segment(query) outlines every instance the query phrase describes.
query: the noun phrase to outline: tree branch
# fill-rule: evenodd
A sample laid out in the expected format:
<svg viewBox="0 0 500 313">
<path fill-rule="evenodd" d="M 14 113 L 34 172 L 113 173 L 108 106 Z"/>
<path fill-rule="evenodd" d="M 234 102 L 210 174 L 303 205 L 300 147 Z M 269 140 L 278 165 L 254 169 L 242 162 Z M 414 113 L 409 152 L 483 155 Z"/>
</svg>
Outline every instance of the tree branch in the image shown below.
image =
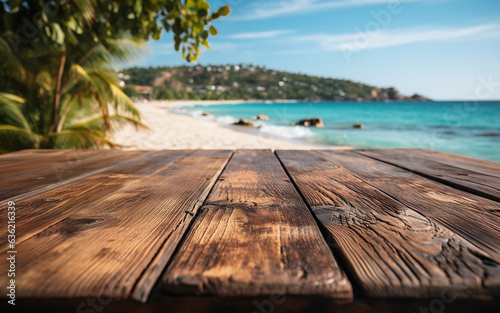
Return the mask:
<svg viewBox="0 0 500 313">
<path fill-rule="evenodd" d="M 78 61 L 77 64 L 80 65 L 90 56 L 101 43 L 101 40 L 97 40 L 99 41 L 95 42 L 93 46 L 88 50 L 85 53 Z"/>
<path fill-rule="evenodd" d="M 74 98 L 75 100 L 75 95 L 72 95 L 66 106 L 63 111 L 60 117 L 56 130 L 56 132 L 58 132 L 62 131 L 62 126 L 63 128 L 64 123 L 72 105 Z"/>
<path fill-rule="evenodd" d="M 62 55 L 59 69 L 56 84 L 55 97 L 53 110 L 52 114 L 51 131 L 56 131 L 58 123 L 59 123 L 59 110 L 60 106 L 61 94 L 62 89 L 61 88 L 63 75 L 64 73 L 64 69 L 66 61 L 66 53 L 65 51 L 63 55 Z"/>
</svg>

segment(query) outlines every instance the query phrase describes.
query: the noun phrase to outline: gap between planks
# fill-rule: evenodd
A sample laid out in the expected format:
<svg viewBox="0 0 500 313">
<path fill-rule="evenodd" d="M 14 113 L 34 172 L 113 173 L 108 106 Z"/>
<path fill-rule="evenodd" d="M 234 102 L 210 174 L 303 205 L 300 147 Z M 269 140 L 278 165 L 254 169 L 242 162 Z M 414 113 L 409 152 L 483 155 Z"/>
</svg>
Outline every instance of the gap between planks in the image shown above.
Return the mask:
<svg viewBox="0 0 500 313">
<path fill-rule="evenodd" d="M 383 162 L 396 166 L 427 178 L 458 189 L 490 199 L 495 201 L 500 202 L 500 164 L 487 161 L 473 160 L 456 155 L 448 155 L 444 153 L 417 150 L 395 149 L 374 149 L 372 150 L 353 150 L 355 152 L 374 159 Z M 500 214 L 500 210 L 492 213 Z"/>
<path fill-rule="evenodd" d="M 472 291 L 474 297 L 490 297 L 499 295 L 500 277 L 500 268 L 498 262 L 493 261 L 488 251 L 479 249 L 445 227 L 428 221 L 426 217 L 407 207 L 361 180 L 334 163 L 344 153 L 324 152 L 333 154 L 328 160 L 316 153 L 300 151 L 277 151 L 278 156 L 321 224 L 327 229 L 338 245 L 336 249 L 342 257 L 351 273 L 366 295 L 373 297 L 439 297 L 446 288 L 458 291 L 461 297 L 468 297 Z M 363 166 L 363 157 L 347 153 L 346 158 L 355 160 L 353 166 Z"/>
<path fill-rule="evenodd" d="M 293 295 L 314 295 L 325 296 L 340 302 L 352 301 L 352 288 L 345 274 L 341 271 L 309 210 L 284 171 L 276 156 L 269 150 L 237 150 L 214 186 L 183 242 L 163 276 L 160 287 L 168 293 L 228 296 Z"/>
<path fill-rule="evenodd" d="M 170 152 L 179 156 L 172 162 L 168 161 L 162 166 L 149 165 L 148 170 L 142 171 L 141 186 L 129 182 L 125 185 L 116 181 L 121 174 L 108 176 L 108 183 L 112 188 L 106 192 L 102 187 L 98 189 L 101 193 L 98 199 L 100 207 L 89 204 L 84 206 L 63 218 L 56 224 L 47 228 L 41 228 L 41 232 L 21 243 L 18 248 L 25 253 L 17 265 L 25 274 L 18 283 L 19 295 L 35 297 L 82 297 L 99 295 L 117 298 L 127 298 L 132 288 L 138 288 L 137 280 L 145 274 L 154 274 L 154 266 L 162 268 L 161 262 L 152 265 L 151 260 L 166 241 L 174 248 L 182 235 L 183 228 L 177 228 L 180 222 L 187 220 L 184 207 L 192 208 L 198 197 L 207 189 L 212 186 L 229 157 L 230 151 L 195 151 L 184 157 L 180 152 Z M 132 212 L 140 208 L 142 218 L 134 222 L 125 216 L 126 211 Z M 62 208 L 73 208 L 69 201 L 80 204 L 81 200 L 70 196 Z M 143 280 L 143 289 L 148 289 L 157 279 L 152 277 L 148 280 Z M 169 205 L 162 210 L 156 206 L 148 208 L 147 202 L 154 204 Z M 66 190 L 54 190 L 49 192 L 66 194 L 68 190 L 66 185 Z M 129 254 L 126 248 L 121 249 L 118 243 L 132 249 Z M 169 152 L 158 152 L 159 160 L 163 159 L 161 155 Z M 141 201 L 141 206 L 133 206 L 136 201 Z M 156 224 L 148 226 L 146 219 Z M 80 276 L 90 271 L 92 275 Z M 80 197 L 89 198 L 84 193 Z M 100 181 L 106 177 L 96 178 Z M 120 207 L 121 202 L 126 207 Z M 122 195 L 117 194 L 118 189 Z"/>
<path fill-rule="evenodd" d="M 161 280 L 159 279 L 168 266 L 176 252 L 183 243 L 185 239 L 186 235 L 197 216 L 199 209 L 203 204 L 205 200 L 213 189 L 216 182 L 231 160 L 233 156 L 234 152 L 231 152 L 228 158 L 219 171 L 212 179 L 210 187 L 203 192 L 192 206 L 190 210 L 186 210 L 184 218 L 176 227 L 174 231 L 177 231 L 178 227 L 182 225 L 184 226 L 178 231 L 182 234 L 175 245 L 169 244 L 170 235 L 165 239 L 161 247 L 152 259 L 150 263 L 141 275 L 132 289 L 131 298 L 140 302 L 145 303 L 149 299 L 149 295 L 154 287 Z M 186 219 L 189 221 L 187 223 L 183 223 Z"/>
</svg>

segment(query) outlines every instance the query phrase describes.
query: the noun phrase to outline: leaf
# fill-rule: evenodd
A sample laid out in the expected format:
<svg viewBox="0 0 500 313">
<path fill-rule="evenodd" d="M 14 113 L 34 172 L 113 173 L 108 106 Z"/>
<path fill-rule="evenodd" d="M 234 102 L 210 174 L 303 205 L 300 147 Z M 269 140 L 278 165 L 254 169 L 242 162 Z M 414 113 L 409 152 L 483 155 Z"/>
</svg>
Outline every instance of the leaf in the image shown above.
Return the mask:
<svg viewBox="0 0 500 313">
<path fill-rule="evenodd" d="M 0 92 L 0 122 L 4 123 L 8 123 L 9 125 L 21 127 L 27 131 L 30 129 L 29 124 L 21 110 L 20 104 L 24 103 L 26 100 L 16 95 Z"/>
<path fill-rule="evenodd" d="M 155 40 L 160 40 L 161 36 L 161 28 L 160 31 L 153 33 L 152 38 Z"/>
<path fill-rule="evenodd" d="M 52 146 L 52 147 L 60 149 L 84 149 L 114 147 L 113 143 L 107 139 L 105 133 L 102 131 L 91 129 L 68 129 L 57 133 L 50 134 L 49 136 Z"/>
<path fill-rule="evenodd" d="M 208 39 L 209 32 L 205 30 L 203 31 L 202 31 L 200 35 L 204 42 L 205 40 L 206 42 L 207 37 Z"/>
<path fill-rule="evenodd" d="M 22 128 L 10 125 L 0 125 L 0 152 L 7 152 L 30 148 L 38 148 L 38 142 L 40 141 L 41 137 L 26 130 Z"/>
<path fill-rule="evenodd" d="M 134 11 L 136 14 L 137 15 L 141 15 L 142 11 L 142 1 L 140 0 L 135 0 L 134 3 Z"/>
<path fill-rule="evenodd" d="M 74 17 L 72 17 L 67 21 L 66 25 L 68 29 L 69 28 L 71 30 L 76 31 L 77 27 L 77 23 Z"/>
<path fill-rule="evenodd" d="M 214 36 L 216 36 L 218 33 L 217 29 L 213 26 L 210 26 L 209 30 L 211 35 Z"/>
<path fill-rule="evenodd" d="M 225 5 L 224 5 L 213 13 L 214 18 L 217 18 L 221 16 L 227 16 L 229 15 L 231 11 L 229 6 Z"/>
<path fill-rule="evenodd" d="M 8 99 L 8 100 L 20 103 L 25 103 L 25 99 L 19 96 L 12 94 L 4 93 L 0 92 L 0 101 L 2 97 L 3 98 Z"/>
<path fill-rule="evenodd" d="M 63 44 L 64 46 L 65 35 L 62 29 L 59 24 L 55 23 L 54 22 L 51 26 L 52 33 L 51 34 L 51 40 L 57 44 L 62 46 Z"/>
<path fill-rule="evenodd" d="M 198 9 L 197 13 L 198 17 L 206 17 L 208 14 L 208 10 L 206 9 Z"/>
<path fill-rule="evenodd" d="M 204 0 L 198 0 L 197 3 L 197 5 L 199 9 L 203 9 L 208 11 L 209 7 L 210 9 L 210 4 Z"/>
</svg>

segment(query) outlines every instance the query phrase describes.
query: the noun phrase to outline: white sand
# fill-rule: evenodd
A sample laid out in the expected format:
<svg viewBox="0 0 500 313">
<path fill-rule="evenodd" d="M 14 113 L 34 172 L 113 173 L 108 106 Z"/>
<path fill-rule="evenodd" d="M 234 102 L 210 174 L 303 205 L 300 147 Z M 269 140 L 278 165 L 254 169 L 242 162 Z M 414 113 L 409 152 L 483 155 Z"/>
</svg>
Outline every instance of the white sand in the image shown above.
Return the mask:
<svg viewBox="0 0 500 313">
<path fill-rule="evenodd" d="M 137 130 L 129 125 L 113 135 L 112 141 L 125 150 L 152 150 L 175 149 L 345 149 L 350 147 L 329 146 L 317 145 L 271 138 L 255 133 L 249 133 L 245 126 L 228 126 L 211 121 L 196 119 L 190 116 L 173 113 L 173 108 L 187 105 L 202 104 L 241 103 L 245 101 L 175 101 L 171 102 L 163 101 L 156 101 L 147 103 L 141 102 L 136 104 L 142 114 L 143 121 L 151 130 Z"/>
</svg>

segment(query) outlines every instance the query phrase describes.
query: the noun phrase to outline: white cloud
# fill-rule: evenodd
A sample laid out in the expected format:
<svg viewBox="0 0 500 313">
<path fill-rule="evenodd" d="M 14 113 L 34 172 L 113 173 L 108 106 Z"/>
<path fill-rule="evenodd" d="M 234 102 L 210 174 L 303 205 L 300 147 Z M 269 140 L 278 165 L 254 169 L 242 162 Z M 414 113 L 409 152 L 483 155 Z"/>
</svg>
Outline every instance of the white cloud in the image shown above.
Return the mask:
<svg viewBox="0 0 500 313">
<path fill-rule="evenodd" d="M 238 19 L 245 20 L 249 20 L 269 18 L 284 15 L 318 11 L 328 9 L 334 9 L 357 6 L 380 4 L 386 4 L 390 2 L 387 0 L 334 0 L 336 1 L 328 0 L 290 0 L 286 1 L 282 1 L 275 3 L 270 2 L 264 4 L 260 3 L 255 5 L 255 9 L 249 14 L 241 17 Z M 423 1 L 424 0 L 399 0 L 400 3 Z"/>
<path fill-rule="evenodd" d="M 274 38 L 283 34 L 285 34 L 293 32 L 292 30 L 273 30 L 271 31 L 251 32 L 247 32 L 228 36 L 229 38 L 236 39 L 259 39 L 270 38 Z"/>
<path fill-rule="evenodd" d="M 464 40 L 497 37 L 500 33 L 500 25 L 491 24 L 489 25 L 482 25 L 464 28 L 452 28 L 434 29 L 424 28 L 401 30 L 396 31 L 382 30 L 379 32 L 359 32 L 344 34 L 332 35 L 320 34 L 308 36 L 303 36 L 292 38 L 297 42 L 308 42 L 315 43 L 320 46 L 321 51 L 335 51 L 358 50 L 363 50 L 387 47 L 398 46 L 407 44 L 437 41 Z"/>
</svg>

